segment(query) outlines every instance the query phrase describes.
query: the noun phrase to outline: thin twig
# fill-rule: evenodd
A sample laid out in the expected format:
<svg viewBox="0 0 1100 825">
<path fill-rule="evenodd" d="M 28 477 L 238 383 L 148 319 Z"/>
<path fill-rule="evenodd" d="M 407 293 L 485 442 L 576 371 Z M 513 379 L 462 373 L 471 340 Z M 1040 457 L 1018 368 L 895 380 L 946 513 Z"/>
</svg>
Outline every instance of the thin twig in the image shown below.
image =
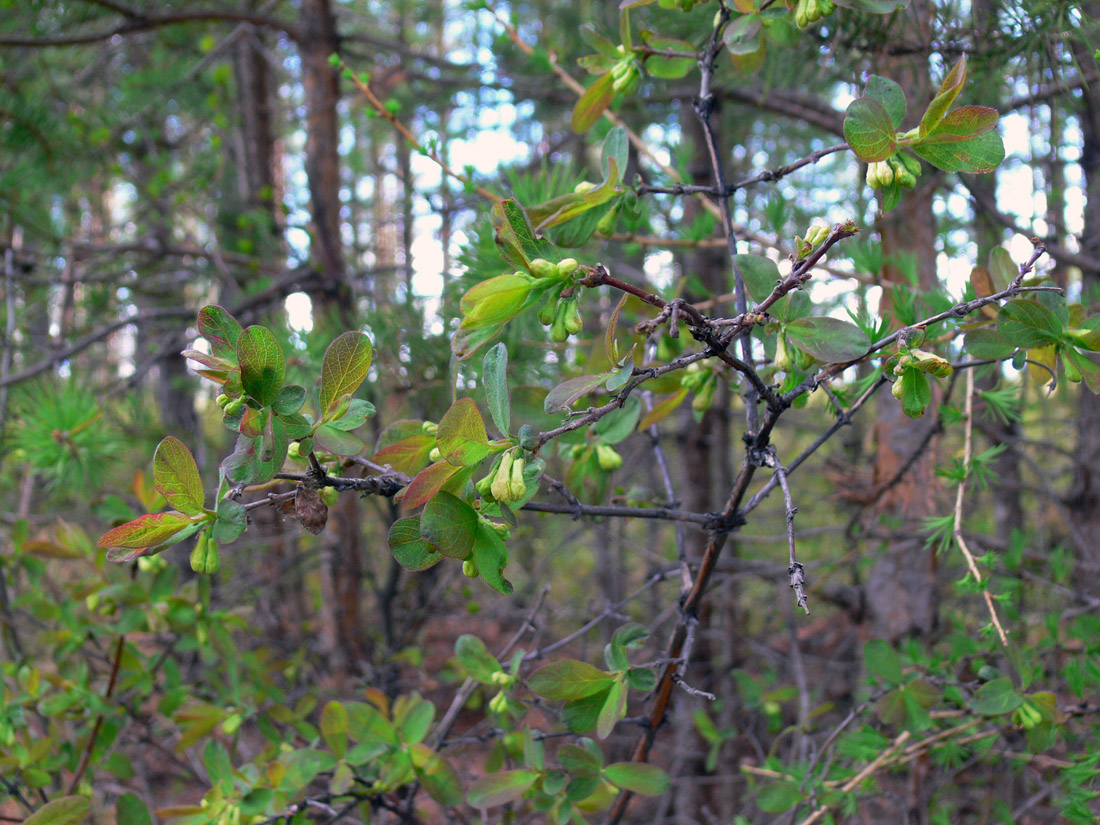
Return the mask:
<svg viewBox="0 0 1100 825">
<path fill-rule="evenodd" d="M 964 434 L 963 477 L 958 484 L 954 512 L 953 535 L 966 561 L 970 572 L 977 584 L 982 585 L 983 579 L 962 532 L 963 503 L 967 478 L 971 475 L 972 447 L 974 376 L 973 371 L 967 371 L 967 389 L 964 416 Z M 1003 646 L 1008 647 L 1007 635 L 999 619 L 988 587 L 983 587 L 982 593 L 993 624 Z"/>
</svg>

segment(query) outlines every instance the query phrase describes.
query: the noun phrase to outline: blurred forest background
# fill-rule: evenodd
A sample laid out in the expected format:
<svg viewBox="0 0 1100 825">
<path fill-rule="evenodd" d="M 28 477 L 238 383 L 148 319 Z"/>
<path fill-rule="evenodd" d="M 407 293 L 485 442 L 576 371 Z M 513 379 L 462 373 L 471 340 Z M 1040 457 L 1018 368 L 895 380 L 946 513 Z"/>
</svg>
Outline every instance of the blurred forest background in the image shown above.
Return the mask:
<svg viewBox="0 0 1100 825">
<path fill-rule="evenodd" d="M 94 822 L 113 822 L 118 795 L 132 792 L 152 809 L 198 803 L 213 779 L 205 744 L 217 739 L 239 766 L 274 742 L 308 743 L 326 701 L 419 693 L 444 711 L 464 678 L 453 649 L 460 633 L 477 633 L 494 652 L 527 626 L 519 646 L 530 652 L 568 638 L 564 653 L 594 661 L 619 625 L 637 620 L 651 631 L 638 663 L 660 659 L 680 594 L 677 541 L 696 559 L 706 537 L 694 523 L 571 516 L 570 503 L 545 484 L 538 498 L 560 513 L 521 512 L 511 545 L 513 596 L 501 596 L 447 564 L 411 573 L 394 561 L 385 536 L 401 509 L 385 497 L 342 496 L 318 537 L 269 507 L 255 508 L 248 533 L 224 549 L 204 618 L 183 544 L 141 567 L 106 565 L 94 540 L 111 525 L 157 507 L 149 456 L 167 433 L 191 447 L 207 480 L 231 446 L 214 395 L 178 353 L 194 343 L 196 309 L 211 302 L 276 331 L 296 382 L 311 385 L 328 342 L 347 328 L 367 332 L 376 352 L 362 392 L 379 411 L 360 433 L 369 444 L 399 419 L 438 420 L 457 392 L 484 401 L 479 358 L 454 363 L 449 345 L 462 292 L 500 269 L 480 188 L 530 204 L 600 178 L 599 141 L 610 123 L 578 136 L 569 126 L 577 95 L 561 72 L 584 82 L 582 23 L 616 39 L 616 4 L 349 0 L 0 0 L 0 336 L 0 644 L 4 699 L 0 713 L 0 815 L 15 822 L 67 791 L 92 794 Z M 852 774 L 888 751 L 896 758 L 822 820 L 858 823 L 1094 822 L 1100 625 L 1100 397 L 1036 368 L 992 366 L 976 372 L 974 452 L 982 473 L 967 489 L 963 532 L 982 561 L 1010 646 L 990 632 L 987 607 L 945 529 L 961 447 L 962 381 L 945 381 L 925 417 L 911 422 L 883 392 L 794 474 L 800 560 L 807 565 L 811 616 L 796 609 L 788 587 L 784 502 L 775 494 L 729 540 L 700 617 L 694 661 L 650 757 L 673 778 L 668 794 L 636 799 L 625 821 L 662 823 L 801 822 L 814 810 L 761 801 L 760 786 L 827 766 Z M 808 294 L 825 310 L 885 305 L 897 295 L 965 294 L 972 270 L 1002 244 L 1020 264 L 1038 235 L 1049 250 L 1038 269 L 1095 312 L 1100 304 L 1100 4 L 1041 0 L 919 0 L 888 16 L 842 10 L 789 45 L 718 61 L 716 118 L 730 179 L 743 179 L 842 141 L 843 110 L 872 72 L 898 81 L 917 112 L 962 53 L 971 66 L 965 100 L 998 108 L 1008 157 L 992 175 L 926 173 L 884 218 L 851 153 L 833 153 L 776 183 L 740 189 L 732 199 L 743 250 L 785 258 L 810 219 L 854 220 L 864 231 L 832 252 Z M 626 463 L 585 501 L 669 503 L 696 514 L 720 511 L 733 481 L 743 425 L 742 401 L 724 380 L 705 415 L 684 404 L 658 426 L 676 493 L 663 489 L 647 430 L 617 445 Z M 694 199 L 659 193 L 576 256 L 654 292 L 729 304 L 728 256 L 718 221 Z M 959 711 L 934 703 L 915 728 L 944 736 L 913 751 L 891 750 L 900 726 L 876 704 L 885 691 L 864 659 L 872 639 L 940 693 L 969 696 L 1000 673 L 1046 708 L 1047 740 L 1017 719 L 993 713 L 956 732 Z M 532 319 L 508 328 L 514 419 L 547 429 L 541 398 L 550 386 L 599 362 L 614 297 L 589 298 L 581 344 L 552 346 Z M 684 181 L 707 182 L 711 170 L 693 108 L 695 74 L 676 80 L 649 79 L 616 112 Z M 479 821 L 472 807 L 445 814 L 408 789 L 348 812 L 256 813 L 242 822 L 424 821 Z M 484 773 L 500 732 L 482 713 L 492 692 L 479 688 L 443 745 L 465 785 Z M 641 8 L 638 25 L 701 44 L 717 6 L 708 2 Z M 774 434 L 783 455 L 797 455 L 834 415 L 820 391 Z M 646 698 L 639 693 L 603 748 L 608 762 L 628 760 Z M 411 145 L 329 61 L 338 54 L 420 143 Z M 632 149 L 626 184 L 669 184 L 659 165 Z M 566 479 L 568 455 L 548 454 L 548 476 Z M 467 186 L 443 175 L 430 153 L 468 178 Z"/>
</svg>

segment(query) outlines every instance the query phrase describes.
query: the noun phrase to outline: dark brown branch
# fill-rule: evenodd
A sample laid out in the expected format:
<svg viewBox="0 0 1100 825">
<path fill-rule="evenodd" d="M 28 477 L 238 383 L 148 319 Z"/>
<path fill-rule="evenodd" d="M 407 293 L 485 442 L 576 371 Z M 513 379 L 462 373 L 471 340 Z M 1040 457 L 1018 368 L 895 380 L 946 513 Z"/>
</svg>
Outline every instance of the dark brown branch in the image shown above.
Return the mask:
<svg viewBox="0 0 1100 825">
<path fill-rule="evenodd" d="M 153 16 L 127 16 L 127 21 L 113 28 L 85 34 L 53 37 L 35 38 L 0 36 L 0 46 L 31 48 L 45 48 L 93 44 L 116 37 L 138 33 L 168 26 L 194 22 L 226 22 L 249 23 L 258 27 L 271 29 L 284 34 L 294 42 L 300 41 L 301 35 L 297 28 L 284 21 L 245 11 L 223 9 L 221 10 L 183 11 Z"/>
</svg>

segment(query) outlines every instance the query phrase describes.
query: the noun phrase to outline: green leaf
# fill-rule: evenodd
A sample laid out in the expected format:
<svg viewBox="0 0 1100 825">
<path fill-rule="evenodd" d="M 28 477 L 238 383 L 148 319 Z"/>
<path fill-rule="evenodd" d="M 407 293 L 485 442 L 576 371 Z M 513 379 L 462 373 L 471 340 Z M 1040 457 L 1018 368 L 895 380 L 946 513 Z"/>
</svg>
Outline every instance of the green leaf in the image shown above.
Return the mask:
<svg viewBox="0 0 1100 825">
<path fill-rule="evenodd" d="M 360 438 L 339 428 L 332 423 L 324 423 L 317 426 L 314 435 L 314 439 L 317 447 L 334 455 L 343 456 L 350 456 L 357 455 L 365 449 L 366 445 Z"/>
<path fill-rule="evenodd" d="M 339 758 L 343 758 L 347 752 L 349 725 L 349 714 L 347 708 L 338 701 L 330 701 L 325 706 L 322 712 L 320 722 L 321 732 L 327 747 Z"/>
<path fill-rule="evenodd" d="M 896 651 L 886 642 L 880 639 L 868 641 L 864 648 L 864 662 L 868 673 L 881 679 L 887 684 L 892 685 L 900 684 L 902 680 L 902 662 Z"/>
<path fill-rule="evenodd" d="M 487 326 L 472 328 L 459 327 L 452 336 L 451 343 L 452 354 L 459 360 L 463 360 L 471 356 L 479 349 L 498 335 L 503 329 L 504 323 Z"/>
<path fill-rule="evenodd" d="M 876 75 L 871 75 L 863 91 L 863 96 L 877 100 L 881 103 L 888 114 L 894 129 L 899 129 L 906 113 L 907 105 L 904 94 L 900 86 L 892 80 Z"/>
<path fill-rule="evenodd" d="M 919 128 L 919 134 L 922 139 L 933 130 L 943 119 L 960 92 L 965 82 L 967 74 L 967 60 L 964 53 L 945 78 L 936 96 L 927 108 L 922 117 Z"/>
<path fill-rule="evenodd" d="M 483 581 L 495 590 L 505 595 L 510 595 L 514 589 L 512 583 L 503 577 L 502 573 L 509 561 L 509 554 L 506 546 L 495 530 L 479 520 L 474 547 L 474 560 Z"/>
<path fill-rule="evenodd" d="M 455 402 L 445 414 L 439 423 L 436 437 L 439 450 L 446 461 L 458 467 L 472 467 L 480 463 L 489 454 L 489 445 L 484 422 L 475 402 L 469 398 L 463 398 Z"/>
<path fill-rule="evenodd" d="M 24 821 L 22 825 L 78 825 L 84 821 L 90 813 L 91 807 L 89 800 L 82 796 L 71 795 L 52 800 L 39 809 Z"/>
<path fill-rule="evenodd" d="M 623 441 L 635 430 L 641 411 L 641 401 L 633 395 L 627 399 L 623 406 L 600 419 L 595 425 L 593 429 L 603 443 L 612 446 Z"/>
<path fill-rule="evenodd" d="M 1009 357 L 1015 351 L 1016 347 L 1003 338 L 999 333 L 991 329 L 982 328 L 969 331 L 965 337 L 965 351 L 974 358 L 981 360 L 995 360 Z"/>
<path fill-rule="evenodd" d="M 483 361 L 483 375 L 489 411 L 494 423 L 501 434 L 507 436 L 510 430 L 510 401 L 507 379 L 508 352 L 505 343 L 499 342 L 485 354 Z"/>
<path fill-rule="evenodd" d="M 421 534 L 425 541 L 445 556 L 464 560 L 470 555 L 476 537 L 479 521 L 477 512 L 462 500 L 448 493 L 439 492 L 427 504 L 420 519 Z"/>
<path fill-rule="evenodd" d="M 162 543 L 193 523 L 188 516 L 177 512 L 167 512 L 155 514 L 147 514 L 127 523 L 114 528 L 103 535 L 96 544 L 100 547 L 137 549 L 151 547 Z"/>
<path fill-rule="evenodd" d="M 614 680 L 598 716 L 596 732 L 598 738 L 605 739 L 609 736 L 617 722 L 622 719 L 626 711 L 627 688 L 622 681 Z"/>
<path fill-rule="evenodd" d="M 1063 325 L 1050 309 L 1031 299 L 1017 299 L 1004 305 L 999 313 L 997 324 L 998 330 L 1005 340 L 1016 347 L 1031 348 L 1060 341 L 1064 330 Z"/>
<path fill-rule="evenodd" d="M 279 415 L 291 415 L 298 412 L 301 408 L 306 398 L 306 392 L 304 388 L 298 385 L 286 385 L 282 389 L 272 405 L 273 412 Z"/>
<path fill-rule="evenodd" d="M 323 417 L 344 394 L 354 394 L 366 376 L 371 363 L 372 347 L 369 338 L 362 332 L 350 331 L 342 334 L 331 342 L 325 353 L 322 366 L 320 390 L 320 411 Z"/>
<path fill-rule="evenodd" d="M 769 259 L 761 256 L 745 254 L 734 255 L 734 262 L 741 272 L 749 298 L 754 302 L 758 304 L 771 294 L 781 278 L 777 265 Z"/>
<path fill-rule="evenodd" d="M 227 357 L 236 355 L 238 339 L 242 330 L 241 325 L 224 308 L 214 305 L 204 307 L 199 311 L 197 321 L 197 328 L 200 335 L 209 342 L 213 355 L 220 357 Z"/>
<path fill-rule="evenodd" d="M 870 345 L 870 340 L 860 328 L 850 322 L 826 316 L 815 316 L 795 320 L 785 325 L 785 330 L 794 344 L 816 358 L 827 363 L 843 362 L 858 358 L 865 354 Z"/>
<path fill-rule="evenodd" d="M 241 381 L 245 391 L 264 406 L 270 406 L 278 396 L 282 388 L 285 375 L 285 360 L 279 344 L 270 330 L 263 326 L 253 325 L 242 331 L 237 343 L 237 355 L 241 369 Z"/>
<path fill-rule="evenodd" d="M 549 414 L 560 412 L 568 412 L 573 403 L 602 385 L 612 373 L 604 372 L 594 375 L 584 375 L 569 379 L 550 390 L 544 401 L 544 411 Z"/>
<path fill-rule="evenodd" d="M 657 55 L 649 55 L 645 61 L 645 69 L 651 76 L 664 79 L 677 79 L 685 76 L 695 67 L 697 60 L 687 57 L 668 57 Z M 691 43 L 678 39 L 658 37 L 650 39 L 646 44 L 650 49 L 686 52 L 694 52 L 695 48 Z"/>
<path fill-rule="evenodd" d="M 609 674 L 579 660 L 567 659 L 544 666 L 530 676 L 528 685 L 532 692 L 551 700 L 573 700 L 589 696 L 609 689 L 615 678 Z"/>
<path fill-rule="evenodd" d="M 349 431 L 363 426 L 368 418 L 374 415 L 376 409 L 372 403 L 363 399 L 353 398 L 345 411 L 340 417 L 326 422 L 332 427 L 342 431 Z"/>
<path fill-rule="evenodd" d="M 1093 393 L 1100 393 L 1100 365 L 1082 353 L 1072 346 L 1066 346 L 1062 353 L 1062 357 L 1072 363 L 1081 375 L 1084 383 Z"/>
<path fill-rule="evenodd" d="M 553 262 L 560 260 L 560 256 L 552 243 L 536 235 L 526 212 L 514 199 L 507 199 L 493 205 L 491 213 L 495 242 L 503 258 L 517 268 L 527 269 L 531 260 L 541 258 Z"/>
<path fill-rule="evenodd" d="M 947 143 L 916 143 L 910 147 L 920 157 L 939 169 L 950 172 L 965 171 L 977 173 L 991 172 L 997 168 L 1003 160 L 1005 155 L 1004 145 L 999 134 L 990 131 L 964 141 Z"/>
<path fill-rule="evenodd" d="M 601 146 L 601 169 L 605 175 L 605 179 L 618 185 L 629 161 L 629 140 L 625 126 L 620 124 L 610 129 L 605 137 Z"/>
<path fill-rule="evenodd" d="M 216 517 L 212 530 L 212 538 L 222 544 L 227 544 L 236 540 L 245 530 L 247 526 L 247 511 L 240 503 L 227 498 L 222 500 L 217 504 Z"/>
<path fill-rule="evenodd" d="M 461 805 L 463 801 L 462 785 L 457 773 L 449 761 L 426 746 L 418 743 L 412 746 L 413 766 L 417 776 L 430 796 L 441 805 L 452 807 Z"/>
<path fill-rule="evenodd" d="M 863 161 L 868 163 L 885 160 L 897 152 L 896 134 L 890 114 L 882 103 L 872 97 L 860 97 L 849 104 L 843 126 L 844 136 L 855 154 Z"/>
<path fill-rule="evenodd" d="M 609 765 L 603 770 L 603 775 L 606 780 L 616 786 L 642 795 L 655 796 L 666 793 L 670 786 L 670 780 L 667 774 L 661 769 L 651 764 L 636 762 L 622 762 Z"/>
<path fill-rule="evenodd" d="M 627 679 L 629 684 L 632 689 L 643 692 L 649 692 L 655 689 L 658 680 L 656 674 L 648 668 L 640 667 L 630 668 L 627 672 Z"/>
<path fill-rule="evenodd" d="M 609 72 L 600 77 L 588 87 L 575 106 L 572 115 L 571 124 L 573 131 L 579 134 L 583 134 L 596 123 L 614 97 L 614 91 L 612 87 L 614 79 Z"/>
<path fill-rule="evenodd" d="M 837 5 L 846 8 L 858 11 L 875 14 L 887 14 L 909 5 L 910 0 L 837 0 Z"/>
<path fill-rule="evenodd" d="M 467 800 L 472 807 L 487 808 L 501 805 L 520 799 L 527 790 L 532 787 L 540 775 L 537 771 L 521 769 L 490 774 L 476 781 L 470 788 L 467 794 Z"/>
<path fill-rule="evenodd" d="M 414 744 L 420 743 L 427 734 L 435 715 L 435 707 L 431 702 L 418 698 L 414 703 L 401 723 L 401 735 L 407 743 Z"/>
<path fill-rule="evenodd" d="M 723 35 L 723 41 L 728 51 L 733 55 L 740 55 L 751 54 L 759 48 L 762 19 L 760 15 L 754 13 L 740 16 L 729 23 Z"/>
<path fill-rule="evenodd" d="M 562 709 L 562 721 L 568 729 L 576 733 L 589 733 L 595 731 L 599 717 L 611 689 L 611 684 L 610 680 L 603 689 L 585 697 L 567 702 Z"/>
<path fill-rule="evenodd" d="M 789 810 L 802 801 L 803 797 L 797 786 L 790 782 L 780 781 L 763 786 L 757 796 L 756 803 L 766 813 L 782 813 Z"/>
<path fill-rule="evenodd" d="M 441 561 L 443 557 L 423 540 L 420 530 L 420 517 L 409 517 L 397 520 L 391 526 L 388 533 L 388 543 L 392 553 L 399 564 L 409 570 L 420 571 L 428 569 Z"/>
<path fill-rule="evenodd" d="M 1014 279 L 1018 273 L 1018 269 L 1009 252 L 1003 247 L 995 247 L 990 254 L 987 268 L 992 279 L 996 292 L 1004 291 Z"/>
<path fill-rule="evenodd" d="M 464 315 L 462 327 L 466 329 L 474 329 L 501 324 L 511 319 L 524 310 L 528 298 L 535 283 L 535 279 L 526 273 L 516 272 L 499 275 L 479 283 L 466 292 L 460 301 L 460 308 Z"/>
<path fill-rule="evenodd" d="M 116 822 L 128 825 L 153 825 L 151 814 L 143 801 L 137 795 L 128 792 L 119 796 L 116 805 Z"/>
<path fill-rule="evenodd" d="M 1009 714 L 1023 703 L 1024 698 L 1016 692 L 1012 681 L 1006 677 L 999 677 L 981 686 L 970 700 L 969 705 L 974 712 L 985 716 L 996 716 Z"/>
<path fill-rule="evenodd" d="M 931 395 L 929 383 L 924 373 L 915 368 L 906 368 L 901 377 L 897 380 L 901 382 L 901 399 L 903 410 L 906 416 L 916 419 L 922 417 L 926 408 L 931 401 Z"/>
<path fill-rule="evenodd" d="M 502 670 L 500 662 L 489 652 L 484 643 L 480 638 L 471 634 L 464 634 L 457 639 L 455 646 L 455 656 L 471 678 L 483 684 L 491 684 L 494 675 Z"/>
<path fill-rule="evenodd" d="M 601 759 L 587 748 L 577 745 L 563 745 L 556 754 L 558 762 L 563 769 L 576 776 L 599 776 L 603 769 L 603 765 Z"/>
<path fill-rule="evenodd" d="M 204 497 L 203 486 L 195 460 L 186 446 L 178 439 L 173 436 L 168 436 L 161 441 L 155 451 L 153 476 L 155 487 L 172 507 L 188 515 L 196 515 L 202 512 L 204 507 Z"/>
</svg>

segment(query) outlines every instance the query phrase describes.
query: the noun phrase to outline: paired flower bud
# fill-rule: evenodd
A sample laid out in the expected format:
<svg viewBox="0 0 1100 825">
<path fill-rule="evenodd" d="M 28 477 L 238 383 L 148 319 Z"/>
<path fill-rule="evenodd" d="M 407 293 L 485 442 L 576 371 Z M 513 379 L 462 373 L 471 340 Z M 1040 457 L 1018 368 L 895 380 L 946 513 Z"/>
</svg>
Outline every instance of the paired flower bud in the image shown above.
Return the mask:
<svg viewBox="0 0 1100 825">
<path fill-rule="evenodd" d="M 914 188 L 916 184 L 916 179 L 921 173 L 921 165 L 919 160 L 905 152 L 901 152 L 885 160 L 869 164 L 866 176 L 866 182 L 873 190 L 896 184 L 905 188 Z"/>
<path fill-rule="evenodd" d="M 799 29 L 803 29 L 822 18 L 830 15 L 836 10 L 836 4 L 831 0 L 799 0 L 795 10 L 794 20 Z"/>
<path fill-rule="evenodd" d="M 202 531 L 190 556 L 190 564 L 193 571 L 197 573 L 211 575 L 217 572 L 220 567 L 219 547 L 216 541 L 210 539 L 207 531 Z"/>
<path fill-rule="evenodd" d="M 527 490 L 523 475 L 526 464 L 525 460 L 522 456 L 514 457 L 511 450 L 503 454 L 495 475 L 490 485 L 490 493 L 495 500 L 505 503 L 518 501 L 526 495 Z"/>
</svg>

